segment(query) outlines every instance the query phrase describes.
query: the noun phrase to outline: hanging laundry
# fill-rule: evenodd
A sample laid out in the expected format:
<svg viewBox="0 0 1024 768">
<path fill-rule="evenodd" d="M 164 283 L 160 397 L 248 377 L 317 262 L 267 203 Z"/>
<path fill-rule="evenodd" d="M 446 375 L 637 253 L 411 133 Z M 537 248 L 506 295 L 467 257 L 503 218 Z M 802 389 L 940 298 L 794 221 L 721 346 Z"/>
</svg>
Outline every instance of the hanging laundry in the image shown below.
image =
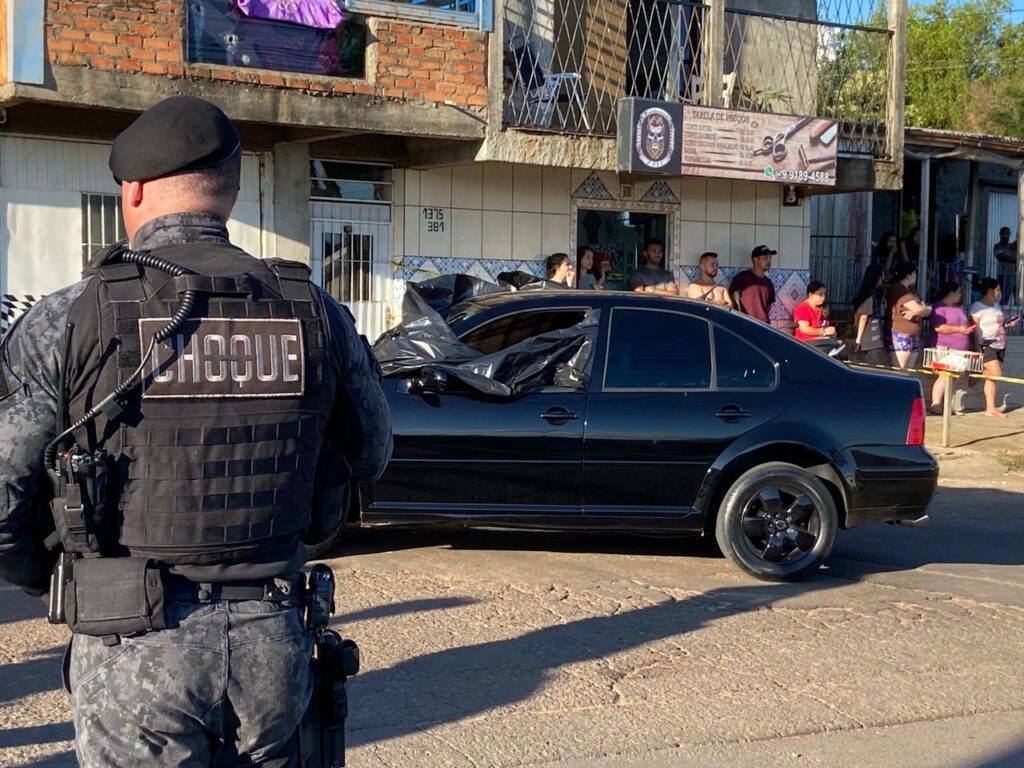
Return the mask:
<svg viewBox="0 0 1024 768">
<path fill-rule="evenodd" d="M 235 0 L 236 7 L 243 15 L 255 19 L 266 19 L 290 23 L 310 28 L 327 30 L 336 28 L 345 18 L 334 0 Z"/>
</svg>

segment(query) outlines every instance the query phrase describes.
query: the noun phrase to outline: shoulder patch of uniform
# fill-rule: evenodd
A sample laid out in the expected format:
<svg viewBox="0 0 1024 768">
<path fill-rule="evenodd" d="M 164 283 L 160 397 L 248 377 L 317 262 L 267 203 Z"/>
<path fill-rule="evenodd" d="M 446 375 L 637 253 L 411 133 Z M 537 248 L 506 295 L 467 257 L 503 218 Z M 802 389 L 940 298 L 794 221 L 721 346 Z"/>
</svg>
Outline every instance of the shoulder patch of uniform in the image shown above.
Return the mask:
<svg viewBox="0 0 1024 768">
<path fill-rule="evenodd" d="M 281 276 L 293 279 L 309 279 L 312 273 L 310 266 L 298 261 L 275 258 L 266 260 L 267 265 L 277 274 Z"/>
</svg>

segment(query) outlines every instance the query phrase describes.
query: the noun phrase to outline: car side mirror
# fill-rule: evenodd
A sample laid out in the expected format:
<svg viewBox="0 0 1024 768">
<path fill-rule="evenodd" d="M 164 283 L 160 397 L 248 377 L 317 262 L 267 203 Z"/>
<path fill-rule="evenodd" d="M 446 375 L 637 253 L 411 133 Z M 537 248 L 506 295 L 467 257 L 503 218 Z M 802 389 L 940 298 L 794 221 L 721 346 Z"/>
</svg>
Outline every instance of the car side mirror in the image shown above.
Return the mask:
<svg viewBox="0 0 1024 768">
<path fill-rule="evenodd" d="M 443 392 L 448 388 L 448 376 L 446 371 L 442 368 L 431 366 L 427 366 L 422 369 L 419 376 L 411 380 L 410 385 L 411 391 L 416 393 L 435 394 Z"/>
</svg>

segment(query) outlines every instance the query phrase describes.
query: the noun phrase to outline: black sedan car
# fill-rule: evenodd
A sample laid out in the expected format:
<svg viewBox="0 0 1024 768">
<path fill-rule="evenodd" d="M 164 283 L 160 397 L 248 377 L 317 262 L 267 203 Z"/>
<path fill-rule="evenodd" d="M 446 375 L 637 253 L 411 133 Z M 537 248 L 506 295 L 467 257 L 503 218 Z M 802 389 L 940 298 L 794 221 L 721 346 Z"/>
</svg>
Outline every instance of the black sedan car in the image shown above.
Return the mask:
<svg viewBox="0 0 1024 768">
<path fill-rule="evenodd" d="M 444 321 L 458 355 L 394 366 L 384 382 L 394 418 L 395 457 L 380 481 L 359 487 L 350 522 L 369 527 L 445 525 L 712 535 L 726 556 L 744 571 L 764 580 L 790 580 L 816 569 L 829 554 L 839 529 L 881 522 L 923 523 L 937 483 L 937 460 L 923 447 L 925 414 L 920 384 L 912 378 L 849 368 L 782 333 L 739 314 L 698 302 L 628 293 L 544 290 L 496 293 L 453 306 Z"/>
</svg>

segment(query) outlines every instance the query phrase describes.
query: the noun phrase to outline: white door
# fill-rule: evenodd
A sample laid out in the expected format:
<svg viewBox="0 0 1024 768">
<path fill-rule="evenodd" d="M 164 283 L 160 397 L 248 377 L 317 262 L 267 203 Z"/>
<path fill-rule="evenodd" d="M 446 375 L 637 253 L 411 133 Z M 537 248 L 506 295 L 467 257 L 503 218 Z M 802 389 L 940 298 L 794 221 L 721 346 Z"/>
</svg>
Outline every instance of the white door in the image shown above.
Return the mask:
<svg viewBox="0 0 1024 768">
<path fill-rule="evenodd" d="M 391 205 L 320 201 L 314 200 L 310 202 L 311 216 L 311 265 L 315 281 L 348 307 L 355 317 L 358 330 L 373 342 L 385 329 L 385 308 L 389 284 L 388 263 L 391 234 Z"/>
</svg>

